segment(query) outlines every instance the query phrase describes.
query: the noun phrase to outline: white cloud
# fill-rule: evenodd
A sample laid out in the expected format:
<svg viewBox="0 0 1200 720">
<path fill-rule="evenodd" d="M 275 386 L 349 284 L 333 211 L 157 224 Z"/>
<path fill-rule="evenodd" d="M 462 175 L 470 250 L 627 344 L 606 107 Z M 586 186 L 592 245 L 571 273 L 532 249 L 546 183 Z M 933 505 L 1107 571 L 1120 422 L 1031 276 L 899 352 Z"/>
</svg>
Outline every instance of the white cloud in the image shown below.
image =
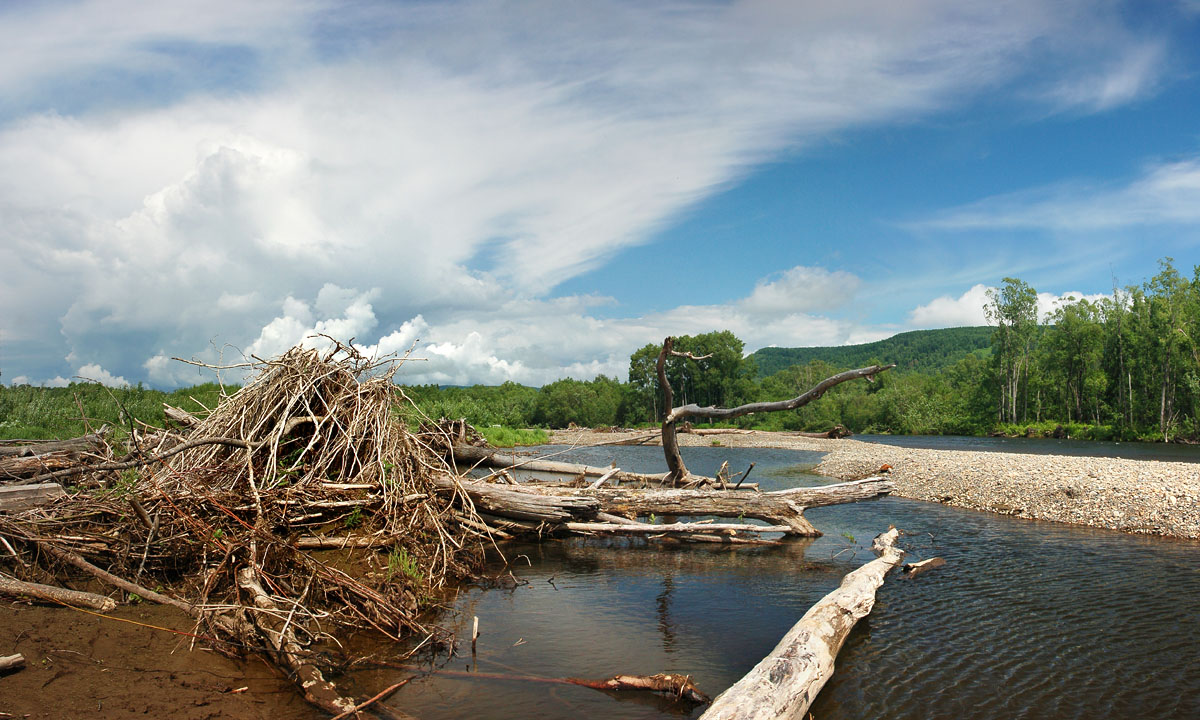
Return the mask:
<svg viewBox="0 0 1200 720">
<path fill-rule="evenodd" d="M 1194 157 L 1173 162 L 1151 165 L 1132 181 L 1117 187 L 1096 187 L 1079 183 L 1030 190 L 986 199 L 945 212 L 915 226 L 954 231 L 984 229 L 1039 229 L 1059 231 L 1083 232 L 1155 225 L 1200 225 L 1200 158 Z"/>
<path fill-rule="evenodd" d="M 853 276 L 802 266 L 763 281 L 739 304 L 680 308 L 622 322 L 597 319 L 584 298 L 548 299 L 554 288 L 651 236 L 698 201 L 738 181 L 751 167 L 846 129 L 918 117 L 1012 83 L 1033 84 L 1055 103 L 1094 108 L 1140 96 L 1158 77 L 1152 42 L 1122 34 L 1117 14 L 1084 2 L 918 3 L 539 4 L 346 4 L 309 2 L 179 2 L 160 7 L 94 1 L 6 8 L 0 26 L 0 222 L 7 229 L 0 260 L 12 281 L 0 285 L 0 332 L 12 342 L 63 342 L 59 356 L 86 358 L 119 374 L 165 382 L 187 377 L 165 360 L 171 355 L 214 357 L 210 343 L 233 342 L 256 354 L 275 352 L 315 331 L 399 350 L 422 327 L 430 329 L 428 377 L 549 379 L 561 371 L 622 373 L 630 347 L 666 334 L 728 327 L 754 344 L 842 342 L 872 334 L 853 322 L 825 317 L 830 298 L 856 287 Z M 1080 68 L 1112 67 L 1107 81 L 1061 89 Z M 1117 71 L 1130 58 L 1143 58 L 1124 80 Z"/>
<path fill-rule="evenodd" d="M 815 267 L 797 266 L 780 274 L 777 278 L 760 280 L 751 295 L 740 303 L 748 311 L 765 314 L 782 314 L 833 309 L 843 304 L 857 289 L 860 283 L 859 278 L 850 273 L 842 271 L 831 272 L 823 268 Z"/>
<path fill-rule="evenodd" d="M 983 308 L 987 301 L 988 285 L 976 284 L 958 297 L 942 296 L 916 308 L 910 314 L 910 324 L 916 328 L 936 328 L 987 325 Z"/>
<path fill-rule="evenodd" d="M 950 296 L 942 296 L 916 308 L 910 313 L 909 322 L 912 327 L 918 329 L 969 326 L 980 326 L 989 324 L 983 307 L 989 302 L 987 292 L 996 288 L 977 283 L 957 298 Z M 1086 294 L 1075 291 L 1070 291 L 1062 293 L 1037 292 L 1037 310 L 1039 322 L 1044 321 L 1047 315 L 1064 302 L 1072 302 L 1085 299 L 1091 302 L 1096 302 L 1107 295 L 1101 294 Z"/>
</svg>

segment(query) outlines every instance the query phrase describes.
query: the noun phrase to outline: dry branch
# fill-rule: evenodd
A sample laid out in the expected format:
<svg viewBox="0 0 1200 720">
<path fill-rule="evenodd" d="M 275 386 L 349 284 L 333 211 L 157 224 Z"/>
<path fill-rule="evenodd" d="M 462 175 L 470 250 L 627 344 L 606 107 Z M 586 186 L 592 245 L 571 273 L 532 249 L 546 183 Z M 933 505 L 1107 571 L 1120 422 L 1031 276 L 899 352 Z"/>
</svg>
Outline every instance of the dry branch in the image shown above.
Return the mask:
<svg viewBox="0 0 1200 720">
<path fill-rule="evenodd" d="M 0 594 L 43 602 L 48 602 L 71 606 L 85 607 L 105 612 L 115 609 L 117 603 L 111 598 L 91 593 L 71 590 L 53 586 L 21 581 L 0 575 Z"/>
</svg>

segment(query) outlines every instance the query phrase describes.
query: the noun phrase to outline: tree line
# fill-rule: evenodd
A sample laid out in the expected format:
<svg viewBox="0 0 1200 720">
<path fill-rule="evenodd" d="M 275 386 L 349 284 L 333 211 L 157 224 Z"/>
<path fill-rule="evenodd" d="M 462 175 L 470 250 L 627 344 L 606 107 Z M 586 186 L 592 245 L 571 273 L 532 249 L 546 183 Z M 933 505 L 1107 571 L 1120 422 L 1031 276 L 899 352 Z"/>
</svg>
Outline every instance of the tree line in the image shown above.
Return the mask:
<svg viewBox="0 0 1200 720">
<path fill-rule="evenodd" d="M 1048 313 L 1039 317 L 1037 290 L 1018 278 L 1007 278 L 989 293 L 984 310 L 990 325 L 990 343 L 980 343 L 980 329 L 964 328 L 912 333 L 910 338 L 827 352 L 774 348 L 744 357 L 744 343 L 727 330 L 677 338 L 676 348 L 706 359 L 669 358 L 666 370 L 679 404 L 728 406 L 792 398 L 826 377 L 854 366 L 895 362 L 896 347 L 905 357 L 899 367 L 871 383 L 847 383 L 797 412 L 738 418 L 737 426 L 779 430 L 826 430 L 838 423 L 857 433 L 1061 435 L 1094 439 L 1200 440 L 1200 266 L 1189 279 L 1177 271 L 1171 258 L 1162 259 L 1158 274 L 1140 286 L 1115 287 L 1111 296 L 1095 299 L 1066 297 Z M 426 411 L 487 423 L 552 427 L 652 425 L 660 420 L 664 411 L 654 368 L 661 345 L 650 342 L 631 355 L 627 383 L 603 376 L 590 380 L 563 379 L 538 389 L 507 383 L 500 387 L 444 388 L 429 386 L 408 389 Z M 774 368 L 788 355 L 815 358 L 760 377 L 758 357 L 765 357 Z"/>
</svg>

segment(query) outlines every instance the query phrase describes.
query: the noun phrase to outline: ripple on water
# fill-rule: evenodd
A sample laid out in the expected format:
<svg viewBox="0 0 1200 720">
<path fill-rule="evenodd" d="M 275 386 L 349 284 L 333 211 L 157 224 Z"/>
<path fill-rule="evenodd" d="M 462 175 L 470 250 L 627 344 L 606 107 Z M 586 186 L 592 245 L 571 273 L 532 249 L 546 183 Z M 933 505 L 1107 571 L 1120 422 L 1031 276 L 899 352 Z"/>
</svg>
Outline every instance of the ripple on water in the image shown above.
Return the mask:
<svg viewBox="0 0 1200 720">
<path fill-rule="evenodd" d="M 758 662 L 811 604 L 837 585 L 844 573 L 869 559 L 870 538 L 891 524 L 904 528 L 913 557 L 943 556 L 948 565 L 911 581 L 892 575 L 879 594 L 874 612 L 852 632 L 837 660 L 837 670 L 811 710 L 821 720 L 876 718 L 924 720 L 1200 718 L 1200 543 L 1130 535 L 999 516 L 890 497 L 879 502 L 815 509 L 807 514 L 826 536 L 804 547 L 730 552 L 705 548 L 666 549 L 568 541 L 524 549 L 534 565 L 517 570 L 530 583 L 513 591 L 470 592 L 459 601 L 460 627 L 468 632 L 472 614 L 482 619 L 478 669 L 550 677 L 605 677 L 620 672 L 689 672 L 703 690 L 716 694 Z M 402 688 L 393 704 L 421 718 L 676 718 L 654 701 L 618 700 L 585 688 L 511 681 L 473 681 L 436 677 Z M 764 463 L 762 450 L 713 449 L 711 461 L 723 456 L 736 466 L 757 460 L 761 469 L 812 462 L 809 454 L 774 451 Z M 647 469 L 656 448 L 609 448 L 639 451 L 638 457 L 605 455 L 627 469 Z M 452 667 L 467 667 L 470 659 L 456 659 Z"/>
</svg>

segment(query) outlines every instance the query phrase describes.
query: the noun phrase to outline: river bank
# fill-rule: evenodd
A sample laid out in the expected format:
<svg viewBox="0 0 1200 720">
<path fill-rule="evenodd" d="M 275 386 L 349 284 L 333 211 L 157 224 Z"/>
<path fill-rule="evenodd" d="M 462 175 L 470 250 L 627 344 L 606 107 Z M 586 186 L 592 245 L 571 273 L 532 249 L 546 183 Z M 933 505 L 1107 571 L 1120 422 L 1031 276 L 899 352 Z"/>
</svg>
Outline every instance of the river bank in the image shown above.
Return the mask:
<svg viewBox="0 0 1200 720">
<path fill-rule="evenodd" d="M 1026 518 L 1055 521 L 1139 533 L 1194 539 L 1200 538 L 1200 465 L 1193 463 L 979 451 L 937 450 L 899 447 L 848 439 L 833 440 L 801 437 L 791 433 L 757 431 L 743 434 L 698 435 L 679 434 L 681 446 L 771 447 L 826 452 L 815 473 L 843 479 L 862 477 L 889 465 L 897 496 Z M 553 432 L 552 444 L 596 445 L 649 435 L 645 432 L 598 432 L 579 430 Z"/>
</svg>

